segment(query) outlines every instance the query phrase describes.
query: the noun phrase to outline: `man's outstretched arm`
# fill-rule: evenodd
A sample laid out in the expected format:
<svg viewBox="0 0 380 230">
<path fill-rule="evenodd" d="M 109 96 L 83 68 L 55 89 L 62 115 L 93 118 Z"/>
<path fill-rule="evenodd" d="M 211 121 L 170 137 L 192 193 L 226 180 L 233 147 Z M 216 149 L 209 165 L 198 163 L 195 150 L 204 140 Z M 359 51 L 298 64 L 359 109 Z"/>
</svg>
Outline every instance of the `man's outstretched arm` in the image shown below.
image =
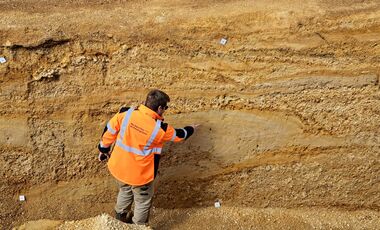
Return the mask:
<svg viewBox="0 0 380 230">
<path fill-rule="evenodd" d="M 179 142 L 188 139 L 195 131 L 195 129 L 200 125 L 194 125 L 186 126 L 183 128 L 175 128 L 165 123 L 163 123 L 161 127 L 165 132 L 165 134 L 163 138 L 163 141 L 168 142 L 166 141 Z"/>
</svg>

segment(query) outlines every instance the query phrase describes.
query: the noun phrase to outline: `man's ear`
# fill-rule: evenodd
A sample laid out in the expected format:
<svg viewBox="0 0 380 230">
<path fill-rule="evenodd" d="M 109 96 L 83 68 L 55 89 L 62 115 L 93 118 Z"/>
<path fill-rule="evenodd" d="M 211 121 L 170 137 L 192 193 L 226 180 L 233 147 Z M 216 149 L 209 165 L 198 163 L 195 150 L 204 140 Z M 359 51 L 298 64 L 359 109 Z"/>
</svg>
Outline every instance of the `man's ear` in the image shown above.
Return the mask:
<svg viewBox="0 0 380 230">
<path fill-rule="evenodd" d="M 164 108 L 163 110 L 162 106 L 159 106 L 156 112 L 157 112 L 161 117 L 164 112 Z"/>
</svg>

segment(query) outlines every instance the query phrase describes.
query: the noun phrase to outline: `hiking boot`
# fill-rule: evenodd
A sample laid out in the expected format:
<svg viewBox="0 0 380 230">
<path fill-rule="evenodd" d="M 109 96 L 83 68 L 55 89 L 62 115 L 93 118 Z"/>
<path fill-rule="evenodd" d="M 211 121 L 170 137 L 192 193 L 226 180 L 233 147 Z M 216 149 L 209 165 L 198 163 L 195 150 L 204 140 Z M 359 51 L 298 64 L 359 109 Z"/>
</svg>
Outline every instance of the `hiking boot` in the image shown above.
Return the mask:
<svg viewBox="0 0 380 230">
<path fill-rule="evenodd" d="M 128 213 L 126 215 L 126 223 L 131 224 L 133 224 L 132 217 L 133 219 L 133 211 L 128 211 Z"/>
<path fill-rule="evenodd" d="M 127 213 L 119 213 L 115 212 L 115 218 L 120 221 L 126 223 L 127 223 L 127 218 L 126 220 Z"/>
<path fill-rule="evenodd" d="M 128 213 L 119 213 L 115 212 L 115 218 L 120 221 L 125 223 L 132 224 L 133 224 L 132 218 L 133 216 L 133 212 L 131 211 L 126 212 Z"/>
</svg>

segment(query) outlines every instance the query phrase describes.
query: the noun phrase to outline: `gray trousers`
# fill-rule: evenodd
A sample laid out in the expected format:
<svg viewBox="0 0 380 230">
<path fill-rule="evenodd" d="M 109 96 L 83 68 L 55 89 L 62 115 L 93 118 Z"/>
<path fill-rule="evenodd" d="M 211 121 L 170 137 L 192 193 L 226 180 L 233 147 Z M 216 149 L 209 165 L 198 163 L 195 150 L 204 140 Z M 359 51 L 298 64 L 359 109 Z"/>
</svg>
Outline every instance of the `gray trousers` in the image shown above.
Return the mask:
<svg viewBox="0 0 380 230">
<path fill-rule="evenodd" d="M 154 183 L 153 181 L 145 185 L 139 186 L 132 186 L 119 181 L 118 180 L 119 192 L 117 198 L 117 202 L 114 210 L 118 213 L 125 213 L 130 212 L 133 201 L 135 202 L 134 207 L 134 215 L 132 219 L 133 223 L 138 224 L 144 224 L 148 223 L 149 214 L 152 203 L 152 200 L 154 192 Z"/>
</svg>

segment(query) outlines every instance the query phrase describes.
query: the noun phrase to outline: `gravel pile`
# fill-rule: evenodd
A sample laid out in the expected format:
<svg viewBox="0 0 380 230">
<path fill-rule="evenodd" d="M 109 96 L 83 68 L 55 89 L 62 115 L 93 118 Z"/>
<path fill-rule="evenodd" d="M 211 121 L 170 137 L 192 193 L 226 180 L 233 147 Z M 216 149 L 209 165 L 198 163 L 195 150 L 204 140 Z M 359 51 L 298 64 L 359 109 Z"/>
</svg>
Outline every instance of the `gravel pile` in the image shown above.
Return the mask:
<svg viewBox="0 0 380 230">
<path fill-rule="evenodd" d="M 150 227 L 142 226 L 137 225 L 125 224 L 117 220 L 106 214 L 103 214 L 92 218 L 76 221 L 69 221 L 65 222 L 56 229 L 63 230 L 76 230 L 80 229 L 87 230 L 146 230 L 151 229 Z"/>
</svg>

